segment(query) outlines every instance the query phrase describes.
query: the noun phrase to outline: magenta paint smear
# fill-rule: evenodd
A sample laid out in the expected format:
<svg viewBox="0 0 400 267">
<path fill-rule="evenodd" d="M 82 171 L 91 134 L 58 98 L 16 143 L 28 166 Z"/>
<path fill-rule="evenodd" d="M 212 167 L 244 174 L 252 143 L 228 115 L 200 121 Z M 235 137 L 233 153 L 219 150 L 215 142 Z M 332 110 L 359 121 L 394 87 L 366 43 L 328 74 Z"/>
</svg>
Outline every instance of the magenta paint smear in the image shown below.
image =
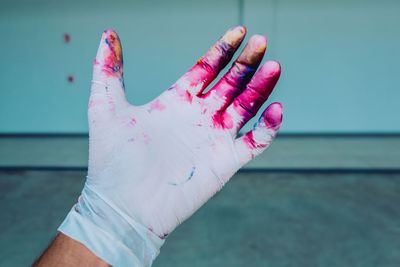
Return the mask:
<svg viewBox="0 0 400 267">
<path fill-rule="evenodd" d="M 131 118 L 129 122 L 130 127 L 131 126 L 134 126 L 136 124 L 136 120 L 133 118 Z"/>
<path fill-rule="evenodd" d="M 264 112 L 260 118 L 260 120 L 254 125 L 254 129 L 253 130 L 257 127 L 262 127 L 258 124 L 264 123 L 266 128 L 272 128 L 272 129 L 280 125 L 282 121 L 283 107 L 281 103 L 275 102 L 270 105 Z M 266 144 L 262 144 L 255 142 L 253 135 L 253 131 L 249 131 L 251 132 L 247 132 L 244 136 L 243 139 L 247 147 L 251 149 L 255 149 L 264 148 L 268 145 Z"/>
<path fill-rule="evenodd" d="M 268 98 L 276 84 L 280 76 L 280 66 L 278 62 L 274 61 L 267 61 L 254 76 L 248 84 L 246 88 L 240 95 L 236 97 L 233 103 L 233 107 L 238 114 L 243 118 L 243 124 L 247 122 L 251 118 L 255 115 L 263 104 Z"/>
<path fill-rule="evenodd" d="M 218 97 L 222 98 L 226 98 L 222 104 L 221 110 L 225 108 L 230 104 L 232 100 L 244 90 L 246 85 L 254 74 L 264 55 L 267 44 L 267 41 L 265 37 L 260 35 L 256 35 L 251 37 L 249 41 L 246 45 L 244 49 L 239 56 L 232 65 L 228 72 L 224 75 L 212 89 L 205 94 L 205 98 L 211 95 L 215 92 Z"/>
<path fill-rule="evenodd" d="M 262 148 L 266 147 L 266 144 L 260 144 L 254 141 L 253 134 L 253 132 L 251 131 L 249 132 L 248 132 L 244 135 L 244 139 L 243 139 L 247 147 L 251 149 Z"/>
<path fill-rule="evenodd" d="M 265 119 L 265 123 L 267 126 L 272 128 L 277 126 L 281 124 L 283 117 L 283 108 L 282 104 L 278 102 L 274 102 L 267 108 L 262 116 L 263 119 Z"/>
<path fill-rule="evenodd" d="M 110 30 L 108 30 L 104 33 L 108 36 L 104 39 L 107 46 L 108 44 L 109 49 L 105 49 L 104 52 L 104 60 L 102 70 L 109 76 L 119 77 L 122 76 L 122 68 L 123 60 L 122 49 L 119 38 L 116 33 Z"/>
<path fill-rule="evenodd" d="M 202 87 L 198 94 L 199 96 L 205 88 L 216 78 L 220 70 L 224 68 L 229 62 L 237 48 L 243 40 L 246 32 L 246 29 L 242 26 L 237 26 L 228 30 L 214 46 L 210 48 L 208 52 L 190 69 L 185 77 L 189 82 L 191 87 L 195 87 L 202 84 Z"/>
<path fill-rule="evenodd" d="M 212 117 L 212 124 L 213 128 L 220 129 L 232 129 L 233 125 L 233 121 L 231 115 L 226 112 L 216 112 Z"/>
</svg>

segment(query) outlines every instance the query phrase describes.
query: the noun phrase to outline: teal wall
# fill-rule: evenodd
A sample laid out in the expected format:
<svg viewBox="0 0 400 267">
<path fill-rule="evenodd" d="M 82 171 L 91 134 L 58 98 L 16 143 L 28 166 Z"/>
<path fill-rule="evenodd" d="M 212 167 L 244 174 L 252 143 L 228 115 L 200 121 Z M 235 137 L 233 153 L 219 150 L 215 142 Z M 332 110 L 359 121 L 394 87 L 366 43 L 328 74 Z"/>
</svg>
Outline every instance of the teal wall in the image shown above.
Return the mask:
<svg viewBox="0 0 400 267">
<path fill-rule="evenodd" d="M 285 109 L 284 122 L 282 132 L 311 132 L 315 133 L 332 132 L 400 132 L 400 66 L 400 1 L 341 0 L 337 1 L 301 0 L 245 0 L 241 6 L 239 0 L 165 1 L 103 1 L 67 1 L 55 0 L 51 1 L 3 0 L 0 4 L 0 22 L 2 26 L 1 57 L 0 133 L 87 133 L 86 111 L 90 86 L 92 65 L 102 31 L 110 27 L 119 33 L 124 51 L 126 89 L 129 100 L 134 104 L 142 104 L 152 99 L 166 89 L 195 62 L 226 29 L 242 20 L 249 34 L 261 33 L 267 36 L 269 43 L 266 59 L 276 59 L 282 63 L 282 77 L 271 100 L 283 102 Z M 63 33 L 71 34 L 71 42 L 67 45 L 63 40 Z M 75 76 L 75 83 L 68 83 L 67 75 Z"/>
</svg>

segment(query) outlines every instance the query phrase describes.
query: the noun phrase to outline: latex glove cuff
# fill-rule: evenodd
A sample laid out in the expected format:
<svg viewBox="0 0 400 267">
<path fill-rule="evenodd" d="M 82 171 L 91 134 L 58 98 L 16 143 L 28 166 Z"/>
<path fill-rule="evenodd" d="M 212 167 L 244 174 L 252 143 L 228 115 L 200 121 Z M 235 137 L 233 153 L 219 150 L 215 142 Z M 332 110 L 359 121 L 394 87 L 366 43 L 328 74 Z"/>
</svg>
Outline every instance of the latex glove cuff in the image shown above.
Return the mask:
<svg viewBox="0 0 400 267">
<path fill-rule="evenodd" d="M 97 256 L 108 263 L 114 266 L 150 266 L 159 253 L 159 249 L 163 245 L 164 241 L 155 234 L 126 215 L 104 198 L 92 189 L 86 184 L 82 192 L 80 200 L 71 210 L 57 231 L 59 231 L 83 244 Z"/>
</svg>

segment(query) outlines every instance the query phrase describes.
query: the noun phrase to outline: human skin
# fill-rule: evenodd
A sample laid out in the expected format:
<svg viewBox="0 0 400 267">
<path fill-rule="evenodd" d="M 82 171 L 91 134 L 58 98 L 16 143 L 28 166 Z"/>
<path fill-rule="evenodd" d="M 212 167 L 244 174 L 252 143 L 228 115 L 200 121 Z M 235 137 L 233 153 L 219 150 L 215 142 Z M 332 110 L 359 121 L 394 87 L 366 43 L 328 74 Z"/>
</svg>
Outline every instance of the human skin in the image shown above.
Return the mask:
<svg viewBox="0 0 400 267">
<path fill-rule="evenodd" d="M 38 260 L 32 265 L 33 267 L 46 266 L 74 267 L 80 266 L 81 267 L 101 267 L 112 266 L 102 260 L 98 257 L 82 244 L 67 236 L 61 233 L 59 233 L 50 245 Z"/>
<path fill-rule="evenodd" d="M 97 218 L 96 225 L 119 240 L 125 238 L 123 233 L 131 230 L 130 225 L 139 225 L 162 240 L 181 223 L 189 217 L 222 187 L 238 169 L 266 149 L 278 131 L 282 120 L 282 105 L 274 102 L 264 111 L 252 130 L 238 137 L 239 130 L 255 115 L 271 93 L 280 76 L 280 65 L 275 61 L 267 61 L 256 71 L 261 62 L 267 46 L 266 37 L 259 35 L 252 36 L 242 52 L 225 75 L 210 90 L 204 91 L 229 62 L 245 37 L 246 29 L 240 25 L 232 28 L 184 75 L 172 86 L 152 102 L 139 107 L 130 105 L 126 99 L 123 78 L 122 49 L 118 35 L 112 30 L 104 31 L 94 65 L 92 87 L 88 110 L 90 143 L 88 177 L 81 197 L 74 210 L 84 217 L 90 217 L 85 209 L 88 205 L 120 224 L 116 229 L 102 219 Z M 82 261 L 92 267 L 100 259 L 82 244 L 61 233 L 36 264 L 43 266 L 58 260 L 57 266 L 66 266 L 68 259 L 62 255 L 64 249 L 70 254 L 78 250 L 76 257 L 82 257 Z"/>
</svg>

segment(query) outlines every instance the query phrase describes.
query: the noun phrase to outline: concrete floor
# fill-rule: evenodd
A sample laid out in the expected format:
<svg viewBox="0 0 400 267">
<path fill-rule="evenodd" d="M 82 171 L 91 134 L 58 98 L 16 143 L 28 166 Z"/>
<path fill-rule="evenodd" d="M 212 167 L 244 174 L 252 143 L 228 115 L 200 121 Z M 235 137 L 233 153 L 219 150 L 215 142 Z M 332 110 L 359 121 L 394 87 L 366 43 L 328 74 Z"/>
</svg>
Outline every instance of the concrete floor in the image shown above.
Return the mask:
<svg viewBox="0 0 400 267">
<path fill-rule="evenodd" d="M 169 236 L 154 265 L 158 267 L 181 266 L 308 266 L 400 266 L 400 174 L 356 173 L 350 174 L 340 173 L 264 173 L 258 172 L 246 173 L 242 172 L 233 177 L 223 190 Z M 86 173 L 82 171 L 10 171 L 2 170 L 0 174 L 0 266 L 29 266 L 40 254 L 56 234 L 56 229 L 78 196 L 83 184 Z"/>
<path fill-rule="evenodd" d="M 154 266 L 297 266 L 400 266 L 400 136 L 279 136 L 267 151 L 250 163 L 226 185 L 224 189 L 168 237 Z M 29 266 L 41 253 L 55 236 L 57 228 L 75 201 L 84 183 L 87 165 L 87 136 L 18 136 L 0 136 L 0 266 Z"/>
</svg>

